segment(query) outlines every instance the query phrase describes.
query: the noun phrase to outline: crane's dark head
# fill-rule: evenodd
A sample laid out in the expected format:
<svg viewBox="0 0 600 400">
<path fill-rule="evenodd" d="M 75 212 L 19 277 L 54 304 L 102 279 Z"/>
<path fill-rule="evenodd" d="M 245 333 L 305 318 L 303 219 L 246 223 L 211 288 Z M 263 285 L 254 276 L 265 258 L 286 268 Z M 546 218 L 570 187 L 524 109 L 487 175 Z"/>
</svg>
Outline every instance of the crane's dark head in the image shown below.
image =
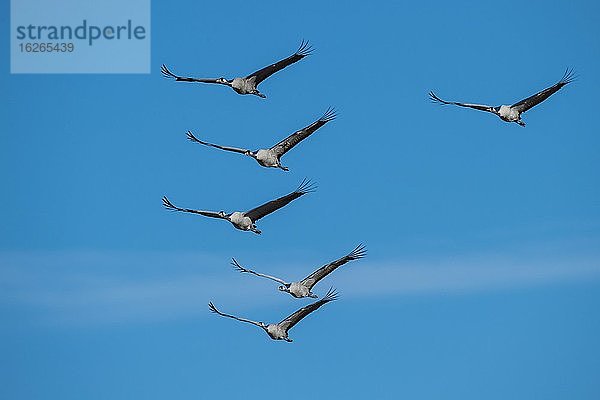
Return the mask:
<svg viewBox="0 0 600 400">
<path fill-rule="evenodd" d="M 261 321 L 258 322 L 258 323 L 262 329 L 263 328 L 266 332 L 268 327 L 268 326 L 269 325 Z"/>
<path fill-rule="evenodd" d="M 278 288 L 279 291 L 285 292 L 289 293 L 290 287 L 291 284 L 289 283 L 281 285 Z"/>
</svg>

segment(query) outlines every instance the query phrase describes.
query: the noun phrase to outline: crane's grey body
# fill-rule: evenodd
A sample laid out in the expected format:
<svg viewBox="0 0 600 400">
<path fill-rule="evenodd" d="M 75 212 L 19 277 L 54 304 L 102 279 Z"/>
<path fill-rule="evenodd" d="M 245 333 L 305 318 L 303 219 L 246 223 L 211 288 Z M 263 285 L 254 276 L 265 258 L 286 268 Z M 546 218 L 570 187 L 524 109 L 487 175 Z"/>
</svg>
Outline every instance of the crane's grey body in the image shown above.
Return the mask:
<svg viewBox="0 0 600 400">
<path fill-rule="evenodd" d="M 323 305 L 329 302 L 336 300 L 338 296 L 334 289 L 330 288 L 326 295 L 321 299 L 317 301 L 299 309 L 278 323 L 272 324 L 266 324 L 259 321 L 255 321 L 224 313 L 218 310 L 212 302 L 209 302 L 209 310 L 214 313 L 218 314 L 225 317 L 252 324 L 261 328 L 267 333 L 269 337 L 275 340 L 284 340 L 288 342 L 292 342 L 288 335 L 288 331 L 306 316 L 315 311 Z"/>
<path fill-rule="evenodd" d="M 497 113 L 497 115 L 503 120 L 507 122 L 516 122 L 518 123 L 521 119 L 520 112 L 516 109 L 510 106 L 506 105 L 502 105 L 498 108 Z"/>
<path fill-rule="evenodd" d="M 281 287 L 281 291 L 287 292 L 291 295 L 296 298 L 300 298 L 309 297 L 314 298 L 319 297 L 314 294 L 308 286 L 301 281 L 299 282 L 293 282 L 286 287 Z"/>
<path fill-rule="evenodd" d="M 234 152 L 254 158 L 260 166 L 271 168 L 278 168 L 288 172 L 289 168 L 281 165 L 281 157 L 302 141 L 307 138 L 324 125 L 337 117 L 335 109 L 330 107 L 326 111 L 320 118 L 309 125 L 293 133 L 271 147 L 266 149 L 265 148 L 254 151 L 247 149 L 220 145 L 207 142 L 200 140 L 190 131 L 186 132 L 189 140 L 203 145 L 216 148 L 230 152 Z"/>
<path fill-rule="evenodd" d="M 296 52 L 290 56 L 286 58 L 261 69 L 245 77 L 235 77 L 234 79 L 228 80 L 222 77 L 218 78 L 198 78 L 179 76 L 170 71 L 164 63 L 161 67 L 161 71 L 165 77 L 175 79 L 175 81 L 219 84 L 231 87 L 237 93 L 243 95 L 255 95 L 265 99 L 267 96 L 260 92 L 257 87 L 261 82 L 282 69 L 298 61 L 311 54 L 312 49 L 308 42 L 303 40 L 300 46 Z"/>
<path fill-rule="evenodd" d="M 429 93 L 430 99 L 434 102 L 445 105 L 455 105 L 492 113 L 496 115 L 502 120 L 506 122 L 514 122 L 524 127 L 526 124 L 521 118 L 522 114 L 531 108 L 542 102 L 566 85 L 572 82 L 575 78 L 572 70 L 567 69 L 561 79 L 555 84 L 535 94 L 512 105 L 504 105 L 493 107 L 488 105 L 464 103 L 451 101 L 445 101 L 438 97 L 433 91 Z"/>
<path fill-rule="evenodd" d="M 232 223 L 234 227 L 240 230 L 247 231 L 256 231 L 256 226 L 249 217 L 246 216 L 243 212 L 235 211 L 229 215 L 228 220 Z M 260 231 L 256 232 L 260 234 Z"/>
<path fill-rule="evenodd" d="M 229 80 L 229 84 L 233 90 L 242 95 L 248 94 L 252 94 L 257 95 L 260 97 L 266 97 L 264 94 L 260 93 L 257 89 L 256 81 L 255 77 L 245 78 L 237 77 L 230 81 Z"/>
<path fill-rule="evenodd" d="M 283 207 L 299 197 L 315 190 L 315 186 L 308 180 L 304 179 L 298 188 L 293 192 L 254 208 L 245 212 L 236 211 L 228 214 L 223 211 L 218 212 L 199 210 L 177 207 L 165 196 L 162 199 L 164 207 L 170 210 L 198 214 L 208 217 L 228 220 L 235 228 L 244 231 L 251 231 L 257 234 L 261 234 L 255 223 L 263 217 Z"/>
<path fill-rule="evenodd" d="M 362 258 L 366 255 L 366 248 L 360 243 L 353 251 L 342 257 L 321 267 L 302 280 L 293 282 L 287 282 L 283 279 L 251 270 L 243 267 L 235 259 L 232 259 L 232 264 L 239 272 L 248 273 L 275 281 L 281 284 L 278 288 L 279 291 L 285 292 L 296 298 L 304 298 L 306 297 L 317 298 L 318 296 L 312 292 L 312 288 L 322 279 L 334 271 L 334 270 L 350 261 Z"/>
<path fill-rule="evenodd" d="M 279 168 L 284 169 L 281 164 L 278 155 L 271 149 L 260 149 L 251 155 L 260 165 L 266 167 Z"/>
<path fill-rule="evenodd" d="M 278 324 L 268 324 L 265 329 L 265 330 L 270 337 L 275 340 L 283 340 L 290 341 L 291 343 L 292 340 L 288 338 L 288 334 L 284 328 Z"/>
</svg>

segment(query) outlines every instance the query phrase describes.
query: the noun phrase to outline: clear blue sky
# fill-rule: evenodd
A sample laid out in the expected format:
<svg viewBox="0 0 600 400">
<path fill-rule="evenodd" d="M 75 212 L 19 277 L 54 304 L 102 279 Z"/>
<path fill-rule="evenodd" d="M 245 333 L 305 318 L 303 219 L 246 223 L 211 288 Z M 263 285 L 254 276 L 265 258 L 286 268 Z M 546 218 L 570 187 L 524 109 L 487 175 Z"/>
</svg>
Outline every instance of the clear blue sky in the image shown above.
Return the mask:
<svg viewBox="0 0 600 400">
<path fill-rule="evenodd" d="M 600 8 L 597 2 L 414 2 L 398 5 L 368 3 L 331 5 L 307 1 L 290 6 L 271 1 L 251 6 L 244 2 L 153 2 L 151 75 L 10 75 L 7 56 L 0 73 L 0 184 L 2 188 L 0 206 L 0 399 L 166 399 L 253 398 L 285 392 L 291 400 L 305 397 L 293 389 L 306 386 L 314 398 L 501 399 L 596 399 L 600 397 L 600 139 L 596 96 L 600 85 Z M 308 302 L 279 294 L 271 283 L 235 273 L 228 264 L 231 257 L 257 269 L 294 280 L 351 250 L 359 241 L 368 245 L 369 257 L 341 268 L 316 288 L 321 293 L 334 284 L 342 299 L 320 309 L 289 331 L 295 343 L 273 342 L 257 328 L 210 315 L 205 304 L 212 299 L 221 309 L 257 320 L 277 321 Z M 311 40 L 316 52 L 261 84 L 268 99 L 237 95 L 227 88 L 174 83 L 161 77 L 159 67 L 164 62 L 176 71 L 230 77 L 248 73 L 293 52 L 303 38 Z M 163 194 L 184 206 L 220 210 L 247 209 L 295 188 L 305 176 L 319 183 L 318 190 L 259 222 L 262 236 L 238 231 L 225 222 L 169 213 L 160 206 Z M 340 116 L 285 156 L 290 172 L 260 168 L 253 160 L 191 144 L 184 137 L 188 129 L 211 142 L 255 148 L 269 145 L 320 116 L 328 106 L 336 106 Z M 433 105 L 426 99 L 429 89 L 448 99 L 508 105 L 556 82 L 567 66 L 575 68 L 580 78 L 525 115 L 526 129 L 477 111 Z M 9 6 L 2 2 L 0 51 L 8 56 Z"/>
</svg>

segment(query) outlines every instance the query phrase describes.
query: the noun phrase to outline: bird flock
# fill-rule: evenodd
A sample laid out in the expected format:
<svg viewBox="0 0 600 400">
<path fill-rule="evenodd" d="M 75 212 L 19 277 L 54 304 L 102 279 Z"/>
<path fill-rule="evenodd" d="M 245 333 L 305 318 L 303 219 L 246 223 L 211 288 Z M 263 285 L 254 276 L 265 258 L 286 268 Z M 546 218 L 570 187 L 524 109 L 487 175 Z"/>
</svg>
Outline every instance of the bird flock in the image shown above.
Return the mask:
<svg viewBox="0 0 600 400">
<path fill-rule="evenodd" d="M 211 211 L 179 207 L 173 204 L 165 195 L 162 199 L 163 206 L 171 211 L 195 214 L 207 217 L 223 219 L 229 221 L 236 229 L 261 234 L 256 224 L 258 220 L 276 211 L 302 196 L 316 190 L 316 184 L 305 178 L 294 191 L 246 211 L 235 211 L 228 213 L 224 211 Z M 319 119 L 296 131 L 269 148 L 261 148 L 254 150 L 211 143 L 200 139 L 188 130 L 187 137 L 191 142 L 229 152 L 242 154 L 253 158 L 261 166 L 289 171 L 289 168 L 281 164 L 281 157 L 320 128 L 337 117 L 335 109 L 329 107 Z M 312 54 L 313 50 L 309 42 L 303 40 L 297 50 L 290 56 L 265 67 L 245 77 L 225 78 L 199 78 L 180 76 L 173 73 L 164 63 L 161 67 L 161 71 L 164 76 L 180 82 L 221 84 L 230 87 L 239 95 L 253 95 L 266 99 L 266 94 L 259 91 L 258 86 L 270 76 Z M 340 258 L 326 264 L 299 281 L 289 281 L 244 267 L 233 257 L 231 264 L 240 273 L 252 275 L 279 283 L 278 290 L 287 293 L 295 298 L 319 298 L 312 290 L 317 283 L 342 266 L 351 261 L 360 259 L 366 256 L 366 247 L 360 243 L 351 252 Z M 433 102 L 443 105 L 454 105 L 493 113 L 506 122 L 513 122 L 525 127 L 521 117 L 523 113 L 542 102 L 575 79 L 573 69 L 567 69 L 561 79 L 553 85 L 512 105 L 491 106 L 442 100 L 432 91 L 428 94 Z M 212 301 L 208 303 L 209 310 L 218 315 L 258 326 L 264 330 L 271 339 L 292 342 L 288 335 L 288 331 L 305 317 L 325 304 L 338 299 L 338 292 L 332 286 L 322 298 L 299 309 L 277 323 L 268 324 L 225 313 L 219 310 Z"/>
</svg>

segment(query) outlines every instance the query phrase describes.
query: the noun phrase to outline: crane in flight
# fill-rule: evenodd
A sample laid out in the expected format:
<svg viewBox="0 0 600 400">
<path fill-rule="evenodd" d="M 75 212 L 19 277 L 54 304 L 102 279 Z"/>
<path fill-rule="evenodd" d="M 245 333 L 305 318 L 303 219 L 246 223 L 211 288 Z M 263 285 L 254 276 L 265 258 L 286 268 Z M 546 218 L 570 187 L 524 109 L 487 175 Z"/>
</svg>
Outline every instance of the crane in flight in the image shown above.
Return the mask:
<svg viewBox="0 0 600 400">
<path fill-rule="evenodd" d="M 567 69 L 561 79 L 555 84 L 535 94 L 512 105 L 489 106 L 489 105 L 465 103 L 442 100 L 432 90 L 429 94 L 430 99 L 434 102 L 444 105 L 453 105 L 470 108 L 495 114 L 504 121 L 509 122 L 514 122 L 524 127 L 526 123 L 521 120 L 521 115 L 528 110 L 542 102 L 566 85 L 572 82 L 575 78 L 574 74 L 572 69 Z"/>
<path fill-rule="evenodd" d="M 215 78 L 199 78 L 179 76 L 170 71 L 164 63 L 161 67 L 161 72 L 166 77 L 175 79 L 175 81 L 204 83 L 225 85 L 230 87 L 239 94 L 243 95 L 252 94 L 266 99 L 266 95 L 262 93 L 258 90 L 258 85 L 267 78 L 286 67 L 299 61 L 305 57 L 311 54 L 313 50 L 308 41 L 303 40 L 300 46 L 295 53 L 286 58 L 258 70 L 245 77 L 236 77 L 230 80 L 223 77 Z"/>
</svg>

